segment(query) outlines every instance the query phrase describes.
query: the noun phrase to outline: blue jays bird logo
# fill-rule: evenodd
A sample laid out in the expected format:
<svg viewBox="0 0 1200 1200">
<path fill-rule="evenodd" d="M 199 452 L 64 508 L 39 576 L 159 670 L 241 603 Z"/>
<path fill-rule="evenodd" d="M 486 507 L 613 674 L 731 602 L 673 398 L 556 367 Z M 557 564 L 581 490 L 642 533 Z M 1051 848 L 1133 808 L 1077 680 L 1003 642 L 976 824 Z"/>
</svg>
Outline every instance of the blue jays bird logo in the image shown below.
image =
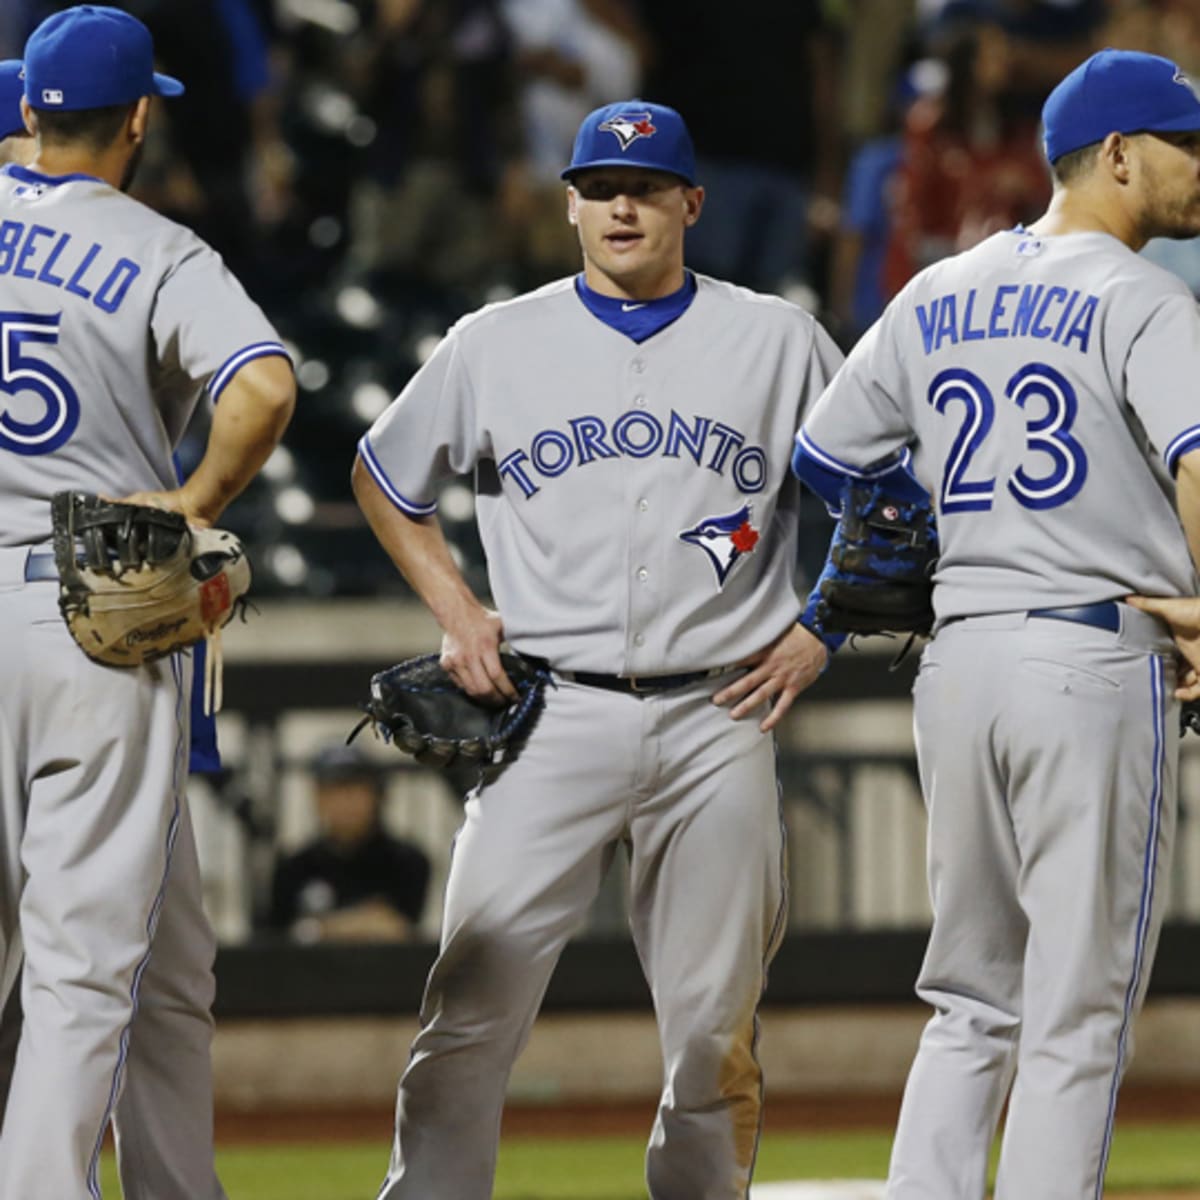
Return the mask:
<svg viewBox="0 0 1200 1200">
<path fill-rule="evenodd" d="M 717 576 L 720 589 L 735 565 L 743 556 L 753 551 L 761 535 L 751 524 L 752 505 L 748 503 L 736 512 L 725 516 L 707 517 L 692 528 L 681 532 L 678 536 L 683 541 L 698 547 L 707 554 Z"/>
<path fill-rule="evenodd" d="M 622 113 L 607 120 L 599 126 L 599 130 L 612 133 L 618 140 L 623 151 L 640 138 L 653 136 L 657 131 L 651 120 L 649 112 L 640 113 Z"/>
</svg>

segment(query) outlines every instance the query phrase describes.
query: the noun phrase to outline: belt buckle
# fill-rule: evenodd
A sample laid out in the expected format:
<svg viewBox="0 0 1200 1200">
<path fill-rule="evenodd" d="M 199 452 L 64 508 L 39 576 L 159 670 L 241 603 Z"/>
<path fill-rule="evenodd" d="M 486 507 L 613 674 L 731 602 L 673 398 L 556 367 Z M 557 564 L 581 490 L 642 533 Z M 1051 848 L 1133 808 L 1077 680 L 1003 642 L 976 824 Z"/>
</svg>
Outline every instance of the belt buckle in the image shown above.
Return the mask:
<svg viewBox="0 0 1200 1200">
<path fill-rule="evenodd" d="M 647 694 L 654 689 L 648 687 L 644 688 L 639 684 L 639 677 L 635 676 L 627 677 L 631 692 L 638 694 Z"/>
</svg>

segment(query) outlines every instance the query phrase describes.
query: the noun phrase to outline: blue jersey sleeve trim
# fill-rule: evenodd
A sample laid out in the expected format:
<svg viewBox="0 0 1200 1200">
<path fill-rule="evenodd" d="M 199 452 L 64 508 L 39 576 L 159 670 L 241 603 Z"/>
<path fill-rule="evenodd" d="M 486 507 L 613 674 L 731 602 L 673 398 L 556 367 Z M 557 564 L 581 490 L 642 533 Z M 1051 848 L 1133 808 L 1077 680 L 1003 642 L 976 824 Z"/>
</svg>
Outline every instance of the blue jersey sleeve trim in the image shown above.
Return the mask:
<svg viewBox="0 0 1200 1200">
<path fill-rule="evenodd" d="M 1178 467 L 1179 459 L 1185 454 L 1200 447 L 1200 426 L 1194 426 L 1182 432 L 1167 447 L 1163 456 L 1165 464 L 1173 476 L 1176 472 Z"/>
<path fill-rule="evenodd" d="M 213 402 L 217 402 L 222 392 L 239 369 L 247 363 L 258 358 L 278 356 L 291 360 L 287 350 L 280 342 L 264 342 L 254 344 L 240 350 L 228 359 L 214 374 L 208 386 L 208 391 Z"/>
<path fill-rule="evenodd" d="M 434 515 L 437 510 L 437 503 L 421 504 L 408 499 L 397 490 L 385 473 L 368 440 L 368 436 L 364 435 L 359 441 L 358 452 L 365 466 L 380 489 L 393 504 L 408 516 L 417 517 Z"/>
<path fill-rule="evenodd" d="M 841 516 L 841 493 L 849 480 L 874 480 L 898 498 L 928 503 L 929 495 L 910 472 L 911 451 L 907 448 L 865 468 L 852 467 L 825 453 L 802 430 L 797 436 L 792 461 L 792 472 L 823 500 L 831 516 Z"/>
</svg>

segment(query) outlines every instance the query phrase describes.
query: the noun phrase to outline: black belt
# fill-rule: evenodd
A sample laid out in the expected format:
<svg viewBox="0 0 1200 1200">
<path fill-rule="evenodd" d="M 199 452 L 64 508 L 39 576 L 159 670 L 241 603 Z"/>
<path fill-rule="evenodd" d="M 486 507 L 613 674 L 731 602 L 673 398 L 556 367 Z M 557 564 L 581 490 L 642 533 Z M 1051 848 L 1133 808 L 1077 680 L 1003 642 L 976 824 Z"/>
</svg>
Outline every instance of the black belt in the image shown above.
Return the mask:
<svg viewBox="0 0 1200 1200">
<path fill-rule="evenodd" d="M 24 575 L 25 582 L 59 582 L 59 577 L 55 556 L 51 553 L 31 552 L 26 559 Z"/>
<path fill-rule="evenodd" d="M 1084 605 L 1034 609 L 1025 614 L 1031 618 L 1051 619 L 1080 624 L 1113 632 L 1119 632 L 1121 624 L 1120 610 L 1117 601 L 1107 601 Z M 990 614 L 964 614 L 959 616 L 947 618 L 943 625 L 966 619 L 972 615 L 992 615 Z"/>
<path fill-rule="evenodd" d="M 610 674 L 575 671 L 555 671 L 559 676 L 565 680 L 608 690 L 636 694 L 658 693 L 678 688 L 724 673 L 724 667 L 710 670 L 648 676 L 622 676 Z"/>
</svg>

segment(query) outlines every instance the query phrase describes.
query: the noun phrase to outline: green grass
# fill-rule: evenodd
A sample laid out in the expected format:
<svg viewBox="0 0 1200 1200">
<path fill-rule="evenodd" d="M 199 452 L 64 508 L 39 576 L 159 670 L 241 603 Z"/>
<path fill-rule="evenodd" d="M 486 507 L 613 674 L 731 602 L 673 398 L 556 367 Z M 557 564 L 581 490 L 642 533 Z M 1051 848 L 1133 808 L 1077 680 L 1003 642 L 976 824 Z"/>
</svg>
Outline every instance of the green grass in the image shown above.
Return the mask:
<svg viewBox="0 0 1200 1200">
<path fill-rule="evenodd" d="M 573 1140 L 507 1139 L 501 1151 L 495 1200 L 646 1200 L 642 1179 L 644 1139 L 607 1137 Z M 219 1169 L 231 1200 L 373 1200 L 385 1170 L 388 1146 L 374 1143 L 226 1148 L 219 1153 Z M 886 1170 L 891 1133 L 855 1132 L 843 1133 L 768 1135 L 759 1150 L 757 1181 L 814 1178 L 882 1178 Z M 1108 1175 L 1109 1191 L 1200 1186 L 1200 1125 L 1139 1126 L 1118 1129 Z M 104 1165 L 105 1196 L 112 1200 L 120 1195 L 111 1158 Z"/>
</svg>

